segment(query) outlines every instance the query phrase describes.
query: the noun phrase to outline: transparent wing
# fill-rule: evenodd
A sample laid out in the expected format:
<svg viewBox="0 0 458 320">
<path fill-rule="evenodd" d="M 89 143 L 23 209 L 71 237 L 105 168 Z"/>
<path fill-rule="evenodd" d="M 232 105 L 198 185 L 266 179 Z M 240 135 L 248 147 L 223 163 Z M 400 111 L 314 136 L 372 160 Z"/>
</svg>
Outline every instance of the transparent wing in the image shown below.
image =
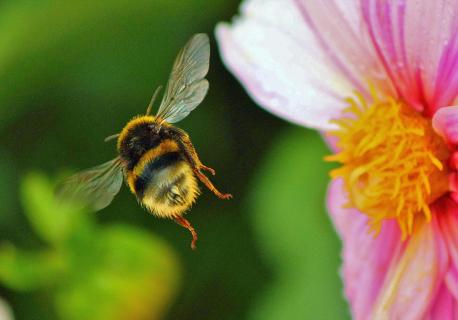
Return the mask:
<svg viewBox="0 0 458 320">
<path fill-rule="evenodd" d="M 114 197 L 119 191 L 121 187 L 123 179 L 122 169 L 122 165 L 119 158 L 116 158 L 103 164 L 78 173 L 68 178 L 58 185 L 56 192 L 57 196 L 61 199 L 80 202 L 91 207 L 95 210 L 103 209 L 111 203 Z"/>
<path fill-rule="evenodd" d="M 210 52 L 209 37 L 205 34 L 195 34 L 180 51 L 175 60 L 167 85 L 164 96 L 158 111 L 157 117 L 170 123 L 176 123 L 184 118 L 202 102 L 209 88 L 209 84 L 205 77 L 209 68 L 209 62 Z"/>
</svg>

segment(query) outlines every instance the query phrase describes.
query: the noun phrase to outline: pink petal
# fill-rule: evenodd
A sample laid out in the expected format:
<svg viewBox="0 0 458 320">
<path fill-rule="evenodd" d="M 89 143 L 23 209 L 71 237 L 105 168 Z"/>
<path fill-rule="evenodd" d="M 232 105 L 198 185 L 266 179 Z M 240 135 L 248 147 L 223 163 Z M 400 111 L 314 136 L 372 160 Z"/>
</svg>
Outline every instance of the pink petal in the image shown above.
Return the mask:
<svg viewBox="0 0 458 320">
<path fill-rule="evenodd" d="M 303 20 L 313 32 L 317 40 L 319 45 L 328 59 L 328 62 L 351 82 L 353 86 L 353 90 L 357 90 L 361 93 L 369 96 L 368 84 L 376 86 L 377 90 L 392 96 L 395 92 L 393 87 L 391 87 L 389 79 L 381 62 L 378 58 L 375 50 L 369 40 L 369 34 L 365 26 L 360 5 L 359 0 L 342 1 L 336 0 L 319 1 L 299 0 L 295 0 L 296 5 L 301 15 Z"/>
<path fill-rule="evenodd" d="M 450 265 L 445 278 L 445 282 L 449 290 L 456 300 L 458 300 L 458 206 L 455 201 L 449 199 L 445 199 L 441 201 L 441 203 L 437 204 L 438 208 L 436 210 L 441 212 L 440 226 L 447 245 L 447 249 L 450 259 Z"/>
<path fill-rule="evenodd" d="M 439 109 L 434 115 L 432 120 L 432 124 L 435 131 L 445 139 L 449 144 L 454 145 L 458 145 L 458 106 L 452 106 L 448 107 L 444 107 Z"/>
<path fill-rule="evenodd" d="M 314 31 L 310 27 L 294 0 L 277 1 L 273 0 L 248 0 L 241 6 L 241 15 L 231 24 L 218 24 L 216 31 L 216 35 L 224 62 L 242 83 L 255 101 L 274 114 L 298 124 L 326 130 L 335 127 L 328 120 L 338 117 L 346 104 L 342 99 L 351 95 L 354 88 L 362 85 L 361 79 L 356 79 L 360 74 L 353 74 L 352 67 L 339 59 L 341 69 L 329 62 L 335 60 L 330 53 L 340 54 L 340 48 L 328 48 L 324 51 Z M 351 44 L 356 46 L 352 53 L 359 49 L 358 44 Z M 359 53 L 360 58 L 368 57 L 363 53 Z M 329 19 L 337 18 L 330 15 Z M 344 36 L 340 34 L 335 37 Z"/>
<path fill-rule="evenodd" d="M 445 276 L 445 282 L 447 289 L 454 298 L 456 300 L 458 300 L 458 273 L 457 266 L 455 261 L 453 261 L 450 266 Z"/>
<path fill-rule="evenodd" d="M 405 250 L 398 260 L 393 262 L 388 272 L 383 286 L 373 311 L 371 318 L 376 319 L 423 319 L 431 308 L 431 303 L 436 296 L 439 289 L 442 284 L 448 263 L 447 247 L 441 233 L 437 219 L 437 211 L 432 220 L 432 222 L 422 224 L 407 241 Z"/>
<path fill-rule="evenodd" d="M 436 319 L 445 320 L 453 320 L 458 318 L 458 310 L 457 301 L 450 292 L 448 288 L 443 284 L 439 290 L 438 294 L 436 296 L 435 300 L 433 301 L 431 310 L 428 318 L 432 320 Z"/>
<path fill-rule="evenodd" d="M 387 271 L 392 261 L 397 259 L 402 250 L 401 234 L 397 225 L 394 221 L 387 221 L 383 226 L 380 234 L 376 237 L 369 232 L 366 216 L 354 209 L 348 209 L 344 208 L 347 202 L 341 179 L 331 181 L 328 193 L 328 208 L 337 230 L 343 240 L 343 248 L 342 257 L 343 261 L 342 274 L 344 280 L 345 292 L 351 306 L 352 313 L 355 319 L 369 319 L 374 305 L 385 279 Z"/>
<path fill-rule="evenodd" d="M 339 150 L 338 145 L 337 147 L 338 139 L 336 136 L 332 135 L 325 131 L 321 131 L 323 132 L 320 132 L 323 139 L 328 146 L 332 153 L 337 153 Z"/>
<path fill-rule="evenodd" d="M 449 261 L 447 247 L 437 220 L 437 215 L 441 213 L 439 208 L 431 208 L 436 214 L 431 222 L 423 224 L 409 240 L 402 241 L 398 225 L 393 221 L 387 221 L 383 224 L 381 232 L 375 237 L 369 233 L 366 216 L 356 210 L 343 208 L 347 201 L 341 180 L 333 180 L 329 188 L 328 195 L 328 207 L 335 225 L 343 241 L 343 276 L 346 295 L 350 303 L 354 319 L 417 319 L 424 318 L 431 308 L 431 304 L 443 282 Z"/>
<path fill-rule="evenodd" d="M 426 113 L 431 115 L 441 106 L 449 105 L 456 99 L 458 92 L 458 34 L 458 0 L 421 0 L 417 1 L 395 0 L 380 1 L 368 0 L 360 0 L 365 22 L 368 27 L 372 42 L 377 53 L 398 92 L 406 101 L 419 110 L 425 109 Z"/>
</svg>

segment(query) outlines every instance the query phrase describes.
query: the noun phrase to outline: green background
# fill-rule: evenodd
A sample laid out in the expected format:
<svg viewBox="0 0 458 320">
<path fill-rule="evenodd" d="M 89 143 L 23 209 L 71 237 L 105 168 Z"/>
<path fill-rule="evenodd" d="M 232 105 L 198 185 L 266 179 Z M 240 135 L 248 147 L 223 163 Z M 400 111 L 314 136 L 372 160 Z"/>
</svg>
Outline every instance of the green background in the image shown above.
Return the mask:
<svg viewBox="0 0 458 320">
<path fill-rule="evenodd" d="M 16 319 L 346 319 L 348 314 L 338 273 L 340 245 L 324 207 L 329 167 L 321 158 L 329 152 L 317 132 L 294 126 L 270 115 L 254 104 L 232 75 L 222 66 L 213 34 L 216 23 L 229 20 L 237 13 L 239 2 L 226 0 L 203 0 L 171 1 L 167 0 L 35 1 L 3 0 L 0 4 L 0 296 L 10 304 Z M 211 179 L 220 190 L 234 194 L 234 200 L 220 201 L 206 189 L 188 216 L 200 235 L 196 252 L 189 249 L 190 237 L 186 230 L 169 221 L 155 218 L 142 209 L 125 186 L 110 206 L 96 214 L 54 202 L 52 190 L 57 179 L 66 173 L 96 165 L 115 157 L 115 143 L 103 143 L 104 137 L 119 131 L 131 117 L 144 112 L 155 87 L 165 83 L 176 53 L 194 33 L 207 32 L 211 37 L 210 91 L 203 104 L 178 125 L 188 132 L 203 162 L 217 170 L 217 176 Z"/>
</svg>

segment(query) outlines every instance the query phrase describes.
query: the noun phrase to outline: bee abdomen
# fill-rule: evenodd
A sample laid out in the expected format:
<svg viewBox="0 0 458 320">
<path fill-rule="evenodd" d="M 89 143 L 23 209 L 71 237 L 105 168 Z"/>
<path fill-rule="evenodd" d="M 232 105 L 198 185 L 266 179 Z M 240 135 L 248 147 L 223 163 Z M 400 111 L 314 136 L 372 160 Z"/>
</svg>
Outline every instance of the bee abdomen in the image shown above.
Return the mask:
<svg viewBox="0 0 458 320">
<path fill-rule="evenodd" d="M 154 214 L 161 217 L 167 217 L 171 218 L 183 215 L 186 210 L 194 203 L 199 193 L 197 182 L 193 172 L 191 168 L 187 162 L 183 160 L 180 152 L 168 152 L 156 158 L 144 166 L 140 174 L 133 182 L 134 192 L 141 204 Z"/>
<path fill-rule="evenodd" d="M 173 167 L 177 162 L 182 161 L 181 157 L 179 152 L 169 152 L 159 156 L 146 165 L 143 169 L 141 173 L 135 181 L 134 186 L 135 193 L 139 199 L 143 198 L 148 185 L 160 182 L 162 176 L 164 176 L 166 172 L 163 170 L 169 167 Z"/>
</svg>

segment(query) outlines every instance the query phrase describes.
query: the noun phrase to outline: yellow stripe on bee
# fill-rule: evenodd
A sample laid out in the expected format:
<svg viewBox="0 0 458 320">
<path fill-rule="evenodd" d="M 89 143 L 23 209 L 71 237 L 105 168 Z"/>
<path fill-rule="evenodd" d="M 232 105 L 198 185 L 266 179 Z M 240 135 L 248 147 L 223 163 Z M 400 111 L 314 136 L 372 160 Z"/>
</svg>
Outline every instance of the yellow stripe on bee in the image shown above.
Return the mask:
<svg viewBox="0 0 458 320">
<path fill-rule="evenodd" d="M 133 169 L 133 171 L 136 175 L 140 175 L 143 171 L 146 165 L 152 161 L 156 158 L 164 154 L 171 152 L 175 152 L 180 150 L 178 144 L 174 140 L 170 139 L 164 139 L 159 145 L 153 148 L 148 151 L 143 155 L 142 155 L 140 159 Z"/>
<path fill-rule="evenodd" d="M 147 124 L 152 123 L 155 121 L 155 117 L 151 116 L 136 116 L 125 125 L 120 134 L 117 141 L 117 148 L 119 151 L 122 141 L 124 141 L 128 134 L 131 129 L 140 124 Z"/>
<path fill-rule="evenodd" d="M 131 192 L 135 193 L 135 182 L 138 177 L 142 174 L 146 166 L 153 161 L 158 157 L 169 152 L 175 152 L 180 150 L 178 144 L 174 140 L 170 139 L 165 139 L 157 146 L 151 149 L 145 153 L 134 167 L 133 170 L 128 172 L 127 177 L 127 181 L 130 188 Z"/>
<path fill-rule="evenodd" d="M 130 190 L 134 195 L 135 193 L 135 182 L 137 178 L 133 172 L 131 171 L 130 170 L 127 174 L 127 182 Z"/>
</svg>

